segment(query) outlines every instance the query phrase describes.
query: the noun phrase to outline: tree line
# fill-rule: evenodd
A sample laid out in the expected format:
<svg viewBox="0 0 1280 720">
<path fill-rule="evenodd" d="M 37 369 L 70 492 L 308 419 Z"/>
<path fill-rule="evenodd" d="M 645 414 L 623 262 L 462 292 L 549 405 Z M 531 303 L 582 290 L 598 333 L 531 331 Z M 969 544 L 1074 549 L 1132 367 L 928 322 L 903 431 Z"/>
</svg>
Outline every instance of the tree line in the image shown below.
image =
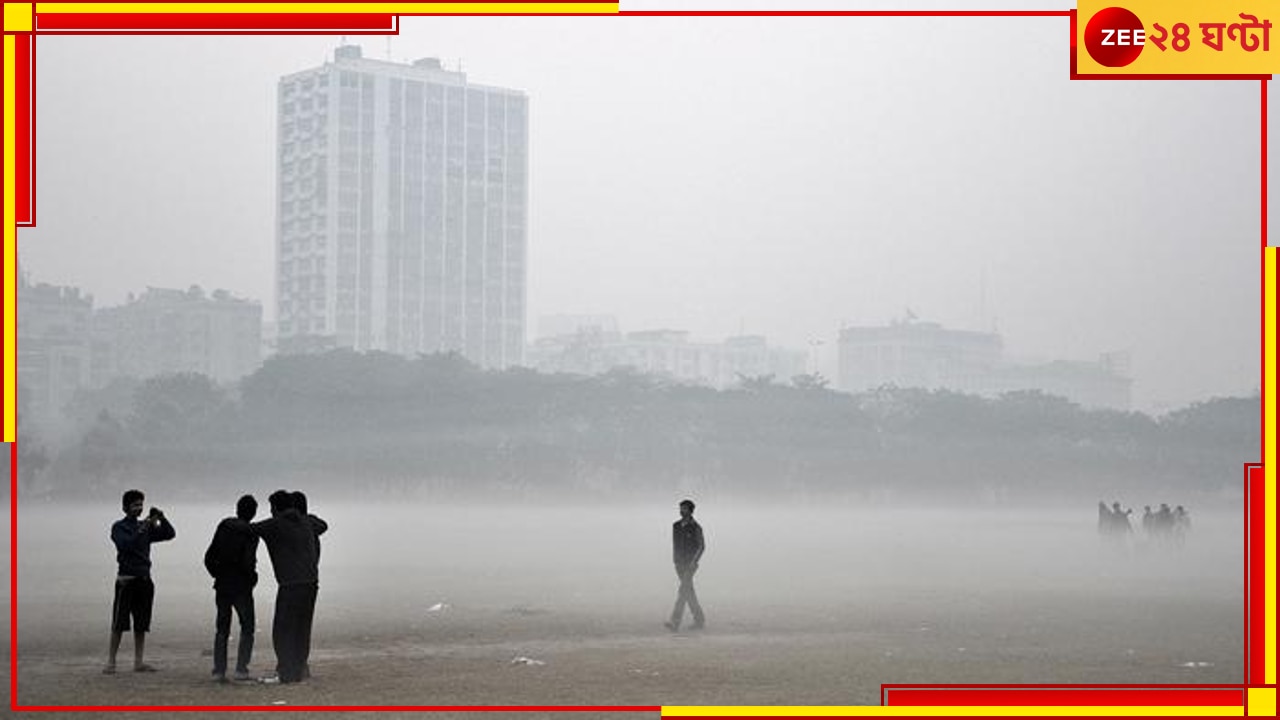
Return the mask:
<svg viewBox="0 0 1280 720">
<path fill-rule="evenodd" d="M 1243 463 L 1260 460 L 1260 397 L 1216 398 L 1156 418 L 1137 412 L 1089 410 L 1040 392 L 1013 392 L 993 400 L 951 392 L 886 387 L 858 394 L 836 392 L 819 376 L 742 378 L 737 387 L 719 391 L 619 369 L 596 377 L 542 374 L 526 369 L 483 371 L 455 354 L 404 356 L 337 350 L 321 354 L 275 356 L 235 386 L 221 387 L 203 375 L 181 374 L 122 381 L 75 396 L 58 432 L 28 431 L 23 489 L 49 494 L 115 494 L 125 485 L 142 484 L 169 492 L 220 497 L 249 481 L 324 488 L 334 494 L 444 497 L 494 495 L 518 499 L 638 497 L 684 491 L 767 499 L 800 498 L 864 501 L 916 498 L 987 501 L 1047 495 L 1099 497 L 1159 487 L 1181 495 L 1239 487 Z"/>
</svg>

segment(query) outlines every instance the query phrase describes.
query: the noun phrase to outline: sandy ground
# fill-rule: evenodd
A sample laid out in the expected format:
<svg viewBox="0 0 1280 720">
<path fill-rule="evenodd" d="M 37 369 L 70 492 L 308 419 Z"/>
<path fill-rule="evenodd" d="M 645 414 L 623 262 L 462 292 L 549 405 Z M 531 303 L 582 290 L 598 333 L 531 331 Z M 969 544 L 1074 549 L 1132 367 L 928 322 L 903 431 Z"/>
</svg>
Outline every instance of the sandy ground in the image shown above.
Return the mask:
<svg viewBox="0 0 1280 720">
<path fill-rule="evenodd" d="M 157 606 L 147 657 L 161 672 L 103 676 L 112 556 L 96 523 L 77 516 L 70 534 L 36 510 L 23 515 L 19 545 L 19 701 L 28 705 L 827 705 L 879 704 L 882 683 L 1238 683 L 1243 675 L 1239 536 L 1232 517 L 1198 526 L 1196 540 L 1178 554 L 1140 545 L 1116 554 L 1071 520 L 1043 518 L 1000 526 L 949 515 L 900 516 L 891 520 L 807 515 L 800 539 L 767 524 L 779 515 L 766 512 L 741 525 L 704 519 L 710 543 L 698 584 L 710 621 L 702 633 L 670 633 L 662 627 L 676 584 L 661 550 L 629 567 L 632 549 L 669 543 L 669 516 L 619 515 L 438 514 L 416 524 L 386 508 L 329 512 L 334 533 L 326 537 L 312 661 L 314 678 L 298 686 L 211 683 L 212 593 L 196 562 L 219 511 L 169 510 L 185 542 L 155 548 Z M 274 589 L 265 552 L 266 578 L 257 593 L 260 622 L 254 671 L 266 674 L 273 664 L 269 630 Z M 353 526 L 381 535 L 377 553 L 363 546 Z M 910 534 L 888 532 L 900 527 L 931 528 Z M 512 663 L 523 656 L 542 664 Z"/>
</svg>

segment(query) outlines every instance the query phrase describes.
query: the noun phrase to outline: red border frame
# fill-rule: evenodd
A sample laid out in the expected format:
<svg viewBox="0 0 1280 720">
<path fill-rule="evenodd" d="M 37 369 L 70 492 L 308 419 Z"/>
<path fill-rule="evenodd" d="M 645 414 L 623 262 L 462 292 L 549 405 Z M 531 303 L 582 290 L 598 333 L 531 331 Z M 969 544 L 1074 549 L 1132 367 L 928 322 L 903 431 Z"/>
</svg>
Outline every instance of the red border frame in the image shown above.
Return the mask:
<svg viewBox="0 0 1280 720">
<path fill-rule="evenodd" d="M 1201 706 L 1243 705 L 1247 713 L 1246 687 L 1263 684 L 1264 544 L 1265 487 L 1261 464 L 1245 465 L 1245 676 L 1240 686 L 1202 685 L 1137 686 L 1133 685 L 881 685 L 882 704 L 889 704 L 891 691 L 899 706 L 1021 705 L 1066 706 L 1093 705 L 1184 706 L 1189 693 Z M 33 6 L 33 32 L 18 34 L 17 103 L 18 225 L 27 226 L 35 224 L 35 36 L 39 34 L 398 34 L 398 17 L 430 14 L 377 15 L 311 14 L 281 16 L 277 14 L 47 14 L 43 28 Z M 655 712 L 660 706 L 85 706 L 20 706 L 17 702 L 17 539 L 17 443 L 10 446 L 11 472 L 11 615 L 10 708 L 15 711 L 278 711 L 283 712 L 422 711 Z M 1261 205 L 1263 260 L 1267 243 L 1267 87 L 1268 75 L 1082 75 L 1076 71 L 1076 11 L 962 11 L 727 11 L 621 11 L 623 16 L 831 16 L 882 17 L 1069 17 L 1070 30 L 1070 78 L 1076 80 L 1261 80 Z M 374 29 L 379 19 L 392 21 L 389 29 Z M 501 15 L 542 15 L 546 13 L 517 13 Z M 485 13 L 450 13 L 480 16 Z"/>
<path fill-rule="evenodd" d="M 35 105 L 34 84 L 35 62 L 35 38 L 33 34 L 23 33 L 15 36 L 16 53 L 15 58 L 15 165 L 15 178 L 26 178 L 26 182 L 18 182 L 15 192 L 16 225 L 21 226 L 35 226 L 35 132 L 34 111 Z M 30 138 L 24 143 L 23 138 Z"/>
<path fill-rule="evenodd" d="M 1245 684 L 1252 686 L 1265 686 L 1265 643 L 1261 631 L 1265 626 L 1265 526 L 1266 492 L 1263 468 L 1261 464 L 1246 466 L 1245 526 L 1246 530 L 1245 577 L 1246 628 L 1258 628 L 1258 633 L 1245 633 Z"/>
<path fill-rule="evenodd" d="M 51 13 L 35 16 L 34 32 L 41 34 L 114 34 L 140 32 L 163 34 L 195 32 L 208 33 L 226 32 L 239 34 L 253 32 L 271 33 L 382 34 L 398 32 L 398 16 L 386 14 L 267 13 L 255 14 L 178 13 Z"/>
<path fill-rule="evenodd" d="M 1241 706 L 1246 705 L 1244 688 L 1188 685 L 1141 686 L 1129 685 L 1093 685 L 1084 690 L 1079 686 L 1049 685 L 950 685 L 946 686 L 886 685 L 882 688 L 882 706 L 1076 706 L 1161 706 L 1176 707 Z"/>
</svg>

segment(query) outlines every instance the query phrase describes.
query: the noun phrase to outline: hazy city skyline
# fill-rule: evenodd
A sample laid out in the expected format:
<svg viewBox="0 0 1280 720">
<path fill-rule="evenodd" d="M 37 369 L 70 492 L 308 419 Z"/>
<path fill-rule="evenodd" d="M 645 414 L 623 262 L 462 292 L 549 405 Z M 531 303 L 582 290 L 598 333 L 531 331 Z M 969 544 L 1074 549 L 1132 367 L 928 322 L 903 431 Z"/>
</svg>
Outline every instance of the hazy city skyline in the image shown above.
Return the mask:
<svg viewBox="0 0 1280 720">
<path fill-rule="evenodd" d="M 628 330 L 670 326 L 712 339 L 747 332 L 799 350 L 821 339 L 820 369 L 833 376 L 836 333 L 842 324 L 880 325 L 907 312 L 957 328 L 998 329 L 1014 357 L 1089 360 L 1114 349 L 1132 353 L 1135 409 L 1157 410 L 1215 396 L 1250 393 L 1259 383 L 1258 83 L 1069 83 L 1063 18 L 402 18 L 400 36 L 348 38 L 371 58 L 404 61 L 435 55 L 476 82 L 520 89 L 530 97 L 529 327 L 552 314 L 611 314 Z M 275 94 L 278 77 L 331 59 L 336 37 L 47 37 L 37 48 L 37 228 L 19 231 L 22 260 L 36 281 L 80 286 L 103 307 L 149 286 L 224 288 L 273 308 Z"/>
</svg>

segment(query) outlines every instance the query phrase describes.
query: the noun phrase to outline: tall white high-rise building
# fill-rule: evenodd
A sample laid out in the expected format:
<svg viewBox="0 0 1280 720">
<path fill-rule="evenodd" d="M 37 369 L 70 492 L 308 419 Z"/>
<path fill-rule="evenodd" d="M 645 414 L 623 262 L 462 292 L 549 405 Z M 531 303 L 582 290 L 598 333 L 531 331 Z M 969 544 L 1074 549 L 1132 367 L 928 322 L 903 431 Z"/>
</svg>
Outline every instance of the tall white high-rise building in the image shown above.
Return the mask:
<svg viewBox="0 0 1280 720">
<path fill-rule="evenodd" d="M 283 77 L 279 82 L 276 290 L 278 347 L 281 353 L 340 346 L 405 354 L 457 351 L 484 367 L 507 367 L 521 362 L 525 339 L 528 165 L 528 98 L 521 91 L 470 84 L 465 74 L 443 69 L 436 58 L 402 64 L 363 58 L 358 45 L 337 48 L 333 62 Z"/>
</svg>

